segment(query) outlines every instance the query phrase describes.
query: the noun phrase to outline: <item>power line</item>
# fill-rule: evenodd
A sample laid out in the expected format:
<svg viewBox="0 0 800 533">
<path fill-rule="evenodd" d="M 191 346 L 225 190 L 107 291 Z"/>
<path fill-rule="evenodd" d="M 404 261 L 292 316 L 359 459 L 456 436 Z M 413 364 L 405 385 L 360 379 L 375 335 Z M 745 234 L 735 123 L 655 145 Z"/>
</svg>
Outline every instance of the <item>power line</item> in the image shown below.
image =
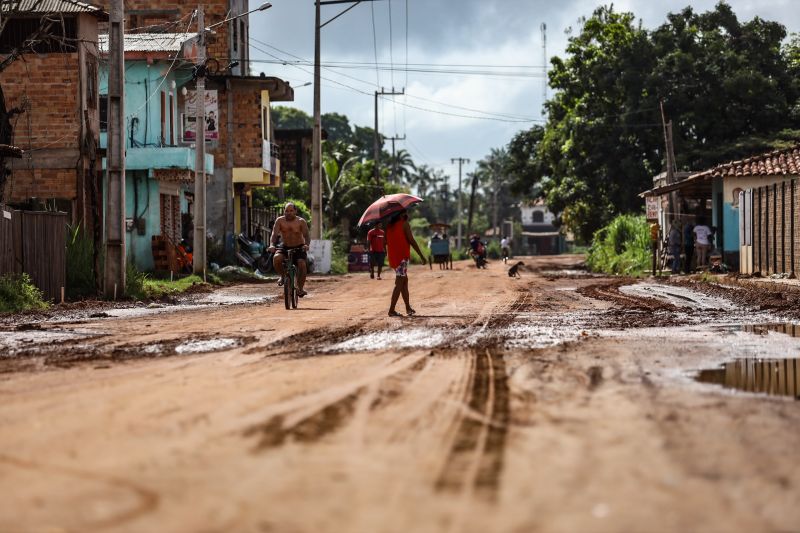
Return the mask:
<svg viewBox="0 0 800 533">
<path fill-rule="evenodd" d="M 380 86 L 380 77 L 378 69 L 377 43 L 376 29 L 374 7 L 374 3 L 370 3 L 371 11 L 372 30 L 373 36 L 373 47 L 375 64 L 376 74 L 376 86 Z"/>
<path fill-rule="evenodd" d="M 397 103 L 405 108 L 410 108 L 435 113 L 461 118 L 469 118 L 486 119 L 507 122 L 528 122 L 545 121 L 542 119 L 533 119 L 533 118 L 466 108 L 414 95 L 408 96 L 447 107 L 469 111 L 473 113 L 480 113 L 488 116 L 482 117 L 439 111 L 410 104 L 406 101 Z M 326 80 L 364 95 L 372 96 L 372 94 L 365 91 L 335 80 L 328 78 L 322 78 Z M 251 45 L 255 49 L 272 57 L 276 58 L 279 57 L 255 45 Z M 286 63 L 286 65 L 295 67 L 304 72 L 310 72 L 298 64 L 292 63 Z M 370 82 L 349 76 L 345 76 L 354 80 L 372 87 Z M 275 49 L 277 48 L 265 43 L 260 43 Z M 256 39 L 251 38 L 252 41 L 261 42 Z M 345 75 L 340 73 L 337 72 L 338 75 Z"/>
</svg>

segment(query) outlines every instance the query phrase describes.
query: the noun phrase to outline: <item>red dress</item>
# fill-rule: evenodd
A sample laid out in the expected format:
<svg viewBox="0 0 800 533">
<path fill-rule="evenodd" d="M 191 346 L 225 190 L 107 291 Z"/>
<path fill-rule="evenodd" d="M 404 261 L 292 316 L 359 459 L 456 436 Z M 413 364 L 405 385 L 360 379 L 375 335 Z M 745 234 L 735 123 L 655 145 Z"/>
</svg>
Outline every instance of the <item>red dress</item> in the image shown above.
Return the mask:
<svg viewBox="0 0 800 533">
<path fill-rule="evenodd" d="M 405 236 L 404 225 L 405 220 L 400 219 L 388 226 L 386 230 L 386 238 L 388 249 L 389 264 L 391 268 L 396 269 L 402 261 L 410 259 L 410 244 Z"/>
</svg>

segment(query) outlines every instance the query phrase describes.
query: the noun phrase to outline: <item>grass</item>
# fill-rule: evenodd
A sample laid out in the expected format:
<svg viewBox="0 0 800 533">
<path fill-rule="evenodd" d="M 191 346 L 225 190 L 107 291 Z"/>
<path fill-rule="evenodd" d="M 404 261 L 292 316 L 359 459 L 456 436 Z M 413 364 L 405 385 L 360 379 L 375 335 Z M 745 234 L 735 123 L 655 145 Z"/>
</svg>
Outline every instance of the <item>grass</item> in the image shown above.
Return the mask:
<svg viewBox="0 0 800 533">
<path fill-rule="evenodd" d="M 208 272 L 206 276 L 207 284 L 199 275 L 192 275 L 171 279 L 154 277 L 138 270 L 132 263 L 128 263 L 126 275 L 127 279 L 126 292 L 128 297 L 136 300 L 157 299 L 167 296 L 173 296 L 185 292 L 196 285 L 220 285 L 224 282 L 218 275 Z"/>
<path fill-rule="evenodd" d="M 587 255 L 586 264 L 591 271 L 617 275 L 640 276 L 647 270 L 651 259 L 650 251 L 649 226 L 643 216 L 619 215 L 606 226 L 602 228 L 595 233 Z"/>
<path fill-rule="evenodd" d="M 68 236 L 66 247 L 66 298 L 71 299 L 82 298 L 97 295 L 94 271 L 94 246 L 93 239 L 82 229 L 81 224 L 74 226 L 67 226 Z"/>
<path fill-rule="evenodd" d="M 45 309 L 49 307 L 49 304 L 43 300 L 42 292 L 33 284 L 29 276 L 24 274 L 11 274 L 0 277 L 0 313 L 14 313 L 28 310 Z"/>
<path fill-rule="evenodd" d="M 149 298 L 159 298 L 163 296 L 173 296 L 185 292 L 195 285 L 199 284 L 204 285 L 203 279 L 197 275 L 192 275 L 181 278 L 177 278 L 171 281 L 168 279 L 156 279 L 148 277 L 143 281 L 143 292 Z M 211 276 L 207 275 L 207 280 L 212 284 L 219 284 L 221 281 L 215 276 L 217 283 L 214 283 Z"/>
</svg>

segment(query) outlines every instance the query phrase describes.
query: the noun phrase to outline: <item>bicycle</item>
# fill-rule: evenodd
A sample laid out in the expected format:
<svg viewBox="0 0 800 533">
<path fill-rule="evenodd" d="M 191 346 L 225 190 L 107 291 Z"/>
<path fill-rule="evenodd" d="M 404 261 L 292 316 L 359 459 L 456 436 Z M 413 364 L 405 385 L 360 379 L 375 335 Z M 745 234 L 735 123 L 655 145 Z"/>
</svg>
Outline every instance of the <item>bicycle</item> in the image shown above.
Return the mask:
<svg viewBox="0 0 800 533">
<path fill-rule="evenodd" d="M 285 308 L 288 310 L 297 308 L 299 298 L 298 294 L 297 279 L 298 276 L 295 261 L 295 253 L 299 250 L 293 249 L 289 249 L 287 252 L 287 260 L 284 267 L 285 274 L 284 283 L 284 296 Z"/>
</svg>

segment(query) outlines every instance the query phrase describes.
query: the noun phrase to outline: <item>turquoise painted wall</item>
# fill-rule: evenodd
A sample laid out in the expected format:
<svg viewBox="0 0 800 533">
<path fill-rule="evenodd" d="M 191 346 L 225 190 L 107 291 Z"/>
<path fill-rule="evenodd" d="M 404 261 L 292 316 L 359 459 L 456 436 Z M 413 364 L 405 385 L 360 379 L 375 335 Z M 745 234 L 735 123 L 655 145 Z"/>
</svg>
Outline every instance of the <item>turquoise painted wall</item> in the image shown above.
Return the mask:
<svg viewBox="0 0 800 533">
<path fill-rule="evenodd" d="M 168 110 L 165 114 L 166 140 L 167 146 L 170 140 L 169 131 L 174 128 L 176 145 L 179 141 L 177 123 L 180 117 L 177 107 L 177 89 L 172 89 L 173 82 L 185 83 L 185 74 L 176 77 L 175 71 L 169 71 L 170 61 L 156 61 L 150 66 L 145 60 L 125 61 L 125 106 L 127 146 L 161 146 L 161 94 L 164 93 L 167 106 L 169 106 L 169 92 L 173 92 L 174 118 L 175 125 L 170 123 Z M 100 95 L 108 94 L 108 68 L 106 64 L 100 70 Z M 101 132 L 101 147 L 107 147 L 107 133 Z"/>
<path fill-rule="evenodd" d="M 182 169 L 195 170 L 195 149 L 184 146 L 167 146 L 170 141 L 169 131 L 174 128 L 174 140 L 178 144 L 180 112 L 177 108 L 177 92 L 188 80 L 191 74 L 181 71 L 169 71 L 170 62 L 158 61 L 148 66 L 146 61 L 126 61 L 125 104 L 125 114 L 127 118 L 126 135 L 126 219 L 142 219 L 145 228 L 141 236 L 135 222 L 130 231 L 126 231 L 126 242 L 128 258 L 142 271 L 152 271 L 154 267 L 151 245 L 152 236 L 160 234 L 160 186 L 158 181 L 151 178 L 153 169 Z M 169 107 L 169 91 L 173 92 L 174 117 L 175 125 L 169 122 L 169 111 L 165 113 L 166 145 L 161 144 L 161 92 L 165 93 L 165 101 Z M 108 94 L 108 68 L 103 66 L 100 73 L 100 94 Z M 184 192 L 191 189 L 191 185 L 183 185 L 180 191 L 181 212 L 186 212 L 188 207 Z M 214 170 L 214 155 L 206 154 L 205 167 Z M 107 148 L 107 132 L 101 132 L 100 147 Z M 172 81 L 177 81 L 177 89 L 172 88 Z M 105 158 L 102 163 L 105 170 Z"/>
<path fill-rule="evenodd" d="M 739 209 L 733 207 L 732 203 L 723 203 L 724 235 L 724 251 L 737 252 L 739 251 Z"/>
<path fill-rule="evenodd" d="M 156 180 L 148 179 L 146 171 L 128 171 L 126 175 L 126 219 L 132 219 L 141 218 L 144 225 L 144 232 L 142 236 L 135 225 L 126 235 L 126 241 L 128 257 L 141 271 L 151 271 L 154 267 L 151 246 L 151 237 L 160 233 L 159 185 Z"/>
</svg>

